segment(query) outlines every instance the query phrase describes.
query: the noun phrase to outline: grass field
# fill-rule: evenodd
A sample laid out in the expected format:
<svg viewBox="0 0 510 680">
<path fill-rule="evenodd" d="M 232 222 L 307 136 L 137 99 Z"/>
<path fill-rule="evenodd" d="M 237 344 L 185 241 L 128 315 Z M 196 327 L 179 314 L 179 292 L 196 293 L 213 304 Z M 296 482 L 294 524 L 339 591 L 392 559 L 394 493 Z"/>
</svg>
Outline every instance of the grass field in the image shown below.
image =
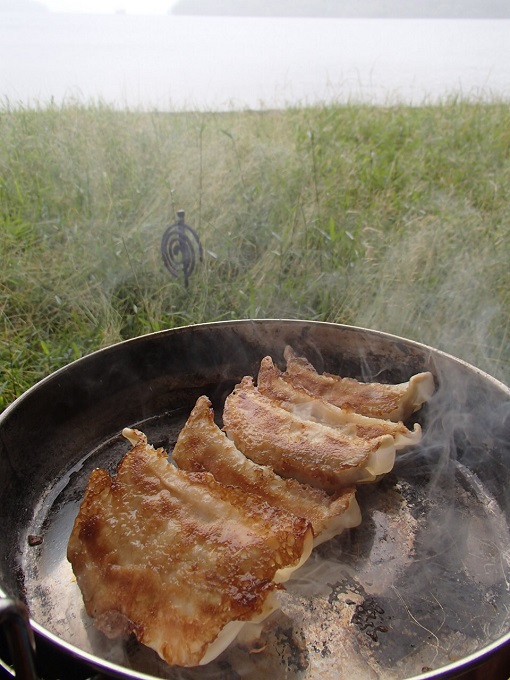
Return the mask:
<svg viewBox="0 0 510 680">
<path fill-rule="evenodd" d="M 278 317 L 317 319 L 370 327 L 425 342 L 469 361 L 506 382 L 510 382 L 510 105 L 503 103 L 475 103 L 453 98 L 440 105 L 416 107 L 325 106 L 258 112 L 192 113 L 120 112 L 99 104 L 29 109 L 4 106 L 0 113 L 0 284 L 1 346 L 0 409 L 42 377 L 79 356 L 123 339 L 169 327 L 224 319 Z M 186 286 L 164 268 L 160 250 L 162 234 L 181 208 L 186 211 L 186 222 L 198 232 L 205 254 Z"/>
</svg>

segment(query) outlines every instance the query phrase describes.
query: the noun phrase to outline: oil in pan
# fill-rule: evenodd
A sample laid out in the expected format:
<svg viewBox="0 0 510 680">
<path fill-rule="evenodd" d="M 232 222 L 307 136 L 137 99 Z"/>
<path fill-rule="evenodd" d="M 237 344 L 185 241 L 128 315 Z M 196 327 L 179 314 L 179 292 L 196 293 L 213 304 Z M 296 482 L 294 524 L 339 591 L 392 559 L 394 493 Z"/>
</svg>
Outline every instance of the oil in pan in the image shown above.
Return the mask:
<svg viewBox="0 0 510 680">
<path fill-rule="evenodd" d="M 97 631 L 84 612 L 81 596 L 65 554 L 66 545 L 90 471 L 99 465 L 112 472 L 129 445 L 119 436 L 104 443 L 67 474 L 41 507 L 38 520 L 42 542 L 27 551 L 24 561 L 25 586 L 33 620 L 76 648 L 146 676 L 208 680 L 212 678 L 307 678 L 363 680 L 394 680 L 408 678 L 449 665 L 499 638 L 509 627 L 507 608 L 498 607 L 507 592 L 509 530 L 504 516 L 476 476 L 458 462 L 451 463 L 449 471 L 431 484 L 429 467 L 416 464 L 416 456 L 399 460 L 393 472 L 373 485 L 360 486 L 357 495 L 363 518 L 361 525 L 319 546 L 281 593 L 281 609 L 270 617 L 255 648 L 234 644 L 209 666 L 193 669 L 178 669 L 167 666 L 154 652 L 131 639 L 110 641 Z M 189 413 L 184 409 L 138 424 L 152 443 L 170 450 Z"/>
</svg>

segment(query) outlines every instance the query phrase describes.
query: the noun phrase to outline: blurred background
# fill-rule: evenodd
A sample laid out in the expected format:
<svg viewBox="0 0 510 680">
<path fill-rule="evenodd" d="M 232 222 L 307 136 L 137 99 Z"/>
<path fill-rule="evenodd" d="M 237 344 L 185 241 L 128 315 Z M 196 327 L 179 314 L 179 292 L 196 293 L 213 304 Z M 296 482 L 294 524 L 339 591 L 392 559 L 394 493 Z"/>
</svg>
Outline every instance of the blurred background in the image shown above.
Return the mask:
<svg viewBox="0 0 510 680">
<path fill-rule="evenodd" d="M 132 106 L 162 110 L 199 109 L 263 108 L 293 104 L 357 101 L 382 104 L 399 102 L 430 103 L 452 93 L 480 97 L 508 96 L 510 51 L 508 36 L 510 5 L 503 0 L 348 0 L 279 0 L 271 3 L 264 0 L 89 0 L 0 0 L 0 79 L 4 101 L 30 103 L 96 99 L 119 107 Z"/>
<path fill-rule="evenodd" d="M 356 4 L 341 0 L 236 0 L 0 0 L 0 365 L 0 408 L 4 407 L 42 376 L 95 349 L 136 335 L 187 324 L 237 318 L 307 318 L 366 326 L 421 341 L 463 358 L 504 381 L 510 382 L 510 40 L 510 9 L 506 0 L 365 0 Z M 161 248 L 164 231 L 176 221 L 179 208 L 198 237 L 187 244 L 194 271 L 185 277 L 182 242 L 172 253 L 174 272 L 165 265 Z"/>
</svg>

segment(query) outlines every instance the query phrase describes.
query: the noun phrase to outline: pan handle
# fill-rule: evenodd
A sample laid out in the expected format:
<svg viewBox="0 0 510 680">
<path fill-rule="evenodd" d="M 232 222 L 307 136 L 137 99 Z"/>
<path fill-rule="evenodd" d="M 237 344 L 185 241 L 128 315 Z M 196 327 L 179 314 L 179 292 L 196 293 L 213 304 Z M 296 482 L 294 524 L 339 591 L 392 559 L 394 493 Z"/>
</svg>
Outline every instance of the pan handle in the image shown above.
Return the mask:
<svg viewBox="0 0 510 680">
<path fill-rule="evenodd" d="M 0 624 L 5 632 L 12 659 L 16 680 L 37 680 L 35 665 L 35 639 L 30 624 L 27 610 L 22 602 L 8 598 L 0 597 Z"/>
</svg>

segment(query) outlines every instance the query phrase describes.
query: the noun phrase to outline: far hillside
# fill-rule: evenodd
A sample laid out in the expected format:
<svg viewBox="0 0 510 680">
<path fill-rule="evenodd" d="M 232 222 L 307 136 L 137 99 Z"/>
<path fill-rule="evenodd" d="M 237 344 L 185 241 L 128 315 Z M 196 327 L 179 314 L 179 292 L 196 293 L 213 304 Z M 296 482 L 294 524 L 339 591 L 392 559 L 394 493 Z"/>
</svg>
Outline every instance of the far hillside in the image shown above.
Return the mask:
<svg viewBox="0 0 510 680">
<path fill-rule="evenodd" d="M 506 0 L 357 0 L 353 2 L 349 0 L 179 0 L 171 11 L 175 14 L 239 16 L 338 17 L 365 18 L 510 18 L 510 2 Z"/>
</svg>

